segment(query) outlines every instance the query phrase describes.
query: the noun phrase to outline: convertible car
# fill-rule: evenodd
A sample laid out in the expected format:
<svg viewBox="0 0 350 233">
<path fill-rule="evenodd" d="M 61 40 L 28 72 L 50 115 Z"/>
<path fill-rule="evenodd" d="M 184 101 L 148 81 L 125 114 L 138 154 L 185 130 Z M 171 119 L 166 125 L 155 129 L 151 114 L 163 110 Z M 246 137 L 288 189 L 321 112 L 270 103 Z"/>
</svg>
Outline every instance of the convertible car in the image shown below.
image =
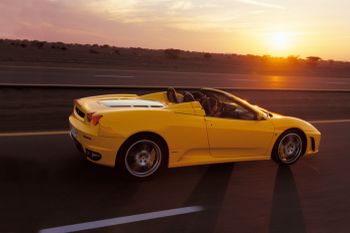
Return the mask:
<svg viewBox="0 0 350 233">
<path fill-rule="evenodd" d="M 88 160 L 98 164 L 115 167 L 119 171 L 131 177 L 138 179 L 146 178 L 157 173 L 163 168 L 217 163 L 271 159 L 280 164 L 285 165 L 293 164 L 303 155 L 310 155 L 318 152 L 321 134 L 314 126 L 303 120 L 270 112 L 260 107 L 251 104 L 229 93 L 220 90 L 208 88 L 178 92 L 174 88 L 170 88 L 166 91 L 153 93 L 139 96 L 134 94 L 113 94 L 88 97 L 75 100 L 73 112 L 69 117 L 71 137 L 78 148 Z"/>
</svg>

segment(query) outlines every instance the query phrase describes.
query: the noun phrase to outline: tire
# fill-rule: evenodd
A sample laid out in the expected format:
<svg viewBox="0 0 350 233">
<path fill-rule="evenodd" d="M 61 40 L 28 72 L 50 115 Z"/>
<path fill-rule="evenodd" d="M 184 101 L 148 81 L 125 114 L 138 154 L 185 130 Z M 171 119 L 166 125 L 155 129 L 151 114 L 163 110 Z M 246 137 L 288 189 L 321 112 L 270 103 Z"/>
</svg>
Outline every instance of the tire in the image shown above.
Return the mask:
<svg viewBox="0 0 350 233">
<path fill-rule="evenodd" d="M 120 172 L 126 177 L 135 179 L 139 180 L 143 180 L 153 176 L 160 172 L 165 166 L 167 161 L 167 151 L 166 147 L 162 141 L 158 137 L 151 135 L 140 135 L 129 138 L 123 145 L 117 155 L 116 162 L 116 168 Z"/>
<path fill-rule="evenodd" d="M 273 148 L 272 155 L 272 159 L 279 164 L 284 165 L 289 165 L 293 164 L 298 161 L 298 160 L 304 153 L 306 147 L 306 143 L 304 137 L 299 131 L 295 130 L 288 130 L 282 134 L 277 140 Z"/>
</svg>

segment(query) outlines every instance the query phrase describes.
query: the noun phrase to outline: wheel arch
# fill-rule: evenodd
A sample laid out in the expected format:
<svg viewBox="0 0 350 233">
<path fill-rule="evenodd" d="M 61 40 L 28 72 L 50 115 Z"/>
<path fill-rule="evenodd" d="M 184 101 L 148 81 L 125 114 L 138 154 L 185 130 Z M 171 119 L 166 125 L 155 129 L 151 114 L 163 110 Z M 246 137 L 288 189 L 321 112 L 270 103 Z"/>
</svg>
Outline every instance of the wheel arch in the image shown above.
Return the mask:
<svg viewBox="0 0 350 233">
<path fill-rule="evenodd" d="M 276 144 L 281 136 L 288 131 L 297 131 L 301 135 L 304 145 L 305 145 L 302 150 L 302 155 L 304 155 L 306 151 L 308 145 L 307 144 L 307 137 L 305 133 L 302 129 L 295 127 L 291 127 L 293 128 L 289 128 L 282 131 L 275 141 L 273 145 L 273 148 L 275 148 Z M 272 149 L 271 157 L 272 159 L 272 155 L 273 151 Z"/>
<path fill-rule="evenodd" d="M 292 128 L 287 130 L 294 130 L 298 132 L 299 132 L 302 137 L 302 139 L 304 143 L 305 147 L 304 145 L 302 152 L 302 155 L 304 155 L 308 145 L 307 138 L 306 134 L 305 133 L 302 129 L 298 128 Z"/>
<path fill-rule="evenodd" d="M 133 140 L 140 137 L 154 137 L 158 139 L 162 144 L 165 148 L 166 153 L 165 154 L 165 163 L 168 168 L 169 154 L 169 148 L 167 143 L 165 139 L 159 134 L 154 132 L 148 131 L 140 131 L 142 132 L 138 132 L 131 135 L 125 140 L 119 148 L 116 154 L 115 162 L 115 166 L 116 166 L 118 157 L 120 157 L 120 153 L 123 151 L 123 147 Z"/>
</svg>

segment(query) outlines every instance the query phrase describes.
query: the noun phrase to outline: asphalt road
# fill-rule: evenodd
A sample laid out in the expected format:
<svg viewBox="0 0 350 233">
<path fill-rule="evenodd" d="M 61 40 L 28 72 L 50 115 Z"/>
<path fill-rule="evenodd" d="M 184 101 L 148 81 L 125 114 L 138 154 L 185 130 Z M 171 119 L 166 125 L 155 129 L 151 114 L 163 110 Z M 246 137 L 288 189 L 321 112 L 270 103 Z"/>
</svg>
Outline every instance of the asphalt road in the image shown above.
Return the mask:
<svg viewBox="0 0 350 233">
<path fill-rule="evenodd" d="M 350 89 L 349 77 L 320 77 L 298 76 L 259 75 L 257 74 L 238 74 L 216 73 L 175 72 L 161 71 L 131 70 L 105 69 L 83 68 L 51 67 L 21 66 L 6 66 L 2 65 L 0 68 L 0 83 L 53 84 L 75 84 L 108 85 L 116 85 L 129 86 L 133 85 L 144 86 L 181 86 L 192 87 L 205 86 L 209 87 L 260 88 L 279 89 L 283 88 L 296 89 Z"/>
<path fill-rule="evenodd" d="M 72 107 L 72 100 L 83 96 L 106 93 L 135 92 L 135 89 L 81 88 L 0 87 L 0 183 L 0 232 L 30 232 L 53 232 L 51 228 L 83 223 L 97 226 L 100 219 L 112 222 L 109 226 L 86 230 L 82 232 L 175 232 L 195 232 L 280 233 L 344 233 L 350 230 L 350 213 L 349 150 L 350 122 L 331 122 L 314 124 L 322 133 L 320 152 L 317 156 L 305 157 L 292 167 L 279 167 L 273 161 L 244 162 L 170 169 L 159 176 L 144 182 L 127 181 L 118 176 L 112 168 L 100 167 L 85 161 L 77 151 L 67 134 L 36 136 L 5 136 L 1 133 L 10 132 L 66 130 L 68 116 Z M 262 77 L 221 74 L 96 70 L 0 67 L 0 83 L 63 83 L 96 84 L 178 86 L 214 86 L 260 88 L 349 89 L 350 83 L 348 79 L 336 78 L 308 77 L 304 80 L 281 77 Z M 350 119 L 350 94 L 346 91 L 269 91 L 235 90 L 235 94 L 270 110 L 311 120 Z M 181 214 L 182 208 L 195 208 L 200 211 Z M 178 214 L 160 218 L 163 212 L 173 210 Z M 146 214 L 146 221 L 137 221 L 141 214 Z M 140 94 L 148 91 L 138 90 Z"/>
<path fill-rule="evenodd" d="M 0 169 L 1 191 L 0 232 L 37 232 L 42 229 L 99 220 L 191 206 L 200 206 L 204 209 L 199 212 L 100 228 L 84 232 L 236 232 L 244 233 L 262 232 L 324 233 L 349 232 L 350 202 L 349 196 L 350 188 L 348 163 L 350 163 L 349 151 L 350 123 L 330 123 L 316 125 L 323 134 L 320 153 L 315 156 L 302 158 L 298 163 L 290 167 L 278 167 L 273 161 L 245 162 L 171 169 L 149 181 L 138 183 L 122 179 L 116 175 L 114 169 L 97 166 L 83 160 L 72 144 L 68 135 L 8 137 L 0 137 L 1 158 Z"/>
</svg>

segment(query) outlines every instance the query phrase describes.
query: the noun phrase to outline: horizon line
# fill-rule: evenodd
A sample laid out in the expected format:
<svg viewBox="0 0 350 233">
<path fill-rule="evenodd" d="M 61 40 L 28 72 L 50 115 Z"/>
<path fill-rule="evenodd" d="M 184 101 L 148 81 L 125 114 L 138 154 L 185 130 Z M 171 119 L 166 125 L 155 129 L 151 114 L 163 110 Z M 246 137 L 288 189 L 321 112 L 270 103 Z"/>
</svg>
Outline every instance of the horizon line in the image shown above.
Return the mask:
<svg viewBox="0 0 350 233">
<path fill-rule="evenodd" d="M 55 41 L 45 40 L 35 39 L 31 39 L 15 38 L 17 39 L 12 38 L 0 37 L 0 40 L 15 40 L 32 42 L 39 41 L 37 42 L 56 43 L 62 43 L 68 45 L 88 45 L 92 46 L 96 45 L 100 47 L 105 46 L 120 48 L 129 49 L 138 48 L 136 49 L 153 50 L 166 50 L 171 49 L 178 50 L 186 52 L 199 53 L 207 53 L 211 54 L 228 55 L 249 56 L 255 56 L 262 57 L 266 56 L 272 58 L 278 58 L 287 59 L 287 58 L 292 56 L 297 58 L 298 59 L 303 60 L 307 60 L 308 57 L 319 57 L 321 61 L 328 61 L 341 62 L 350 63 L 350 60 L 341 60 L 330 58 L 328 58 L 324 59 L 316 55 L 311 55 L 303 57 L 302 57 L 298 54 L 289 54 L 285 56 L 275 56 L 271 54 L 260 54 L 262 55 L 248 53 L 244 54 L 232 52 L 211 52 L 207 51 L 189 50 L 178 48 L 173 47 L 161 48 L 155 48 L 135 47 L 131 46 L 127 47 L 120 46 L 104 43 L 98 44 L 100 43 L 87 43 L 77 42 Z"/>
</svg>

